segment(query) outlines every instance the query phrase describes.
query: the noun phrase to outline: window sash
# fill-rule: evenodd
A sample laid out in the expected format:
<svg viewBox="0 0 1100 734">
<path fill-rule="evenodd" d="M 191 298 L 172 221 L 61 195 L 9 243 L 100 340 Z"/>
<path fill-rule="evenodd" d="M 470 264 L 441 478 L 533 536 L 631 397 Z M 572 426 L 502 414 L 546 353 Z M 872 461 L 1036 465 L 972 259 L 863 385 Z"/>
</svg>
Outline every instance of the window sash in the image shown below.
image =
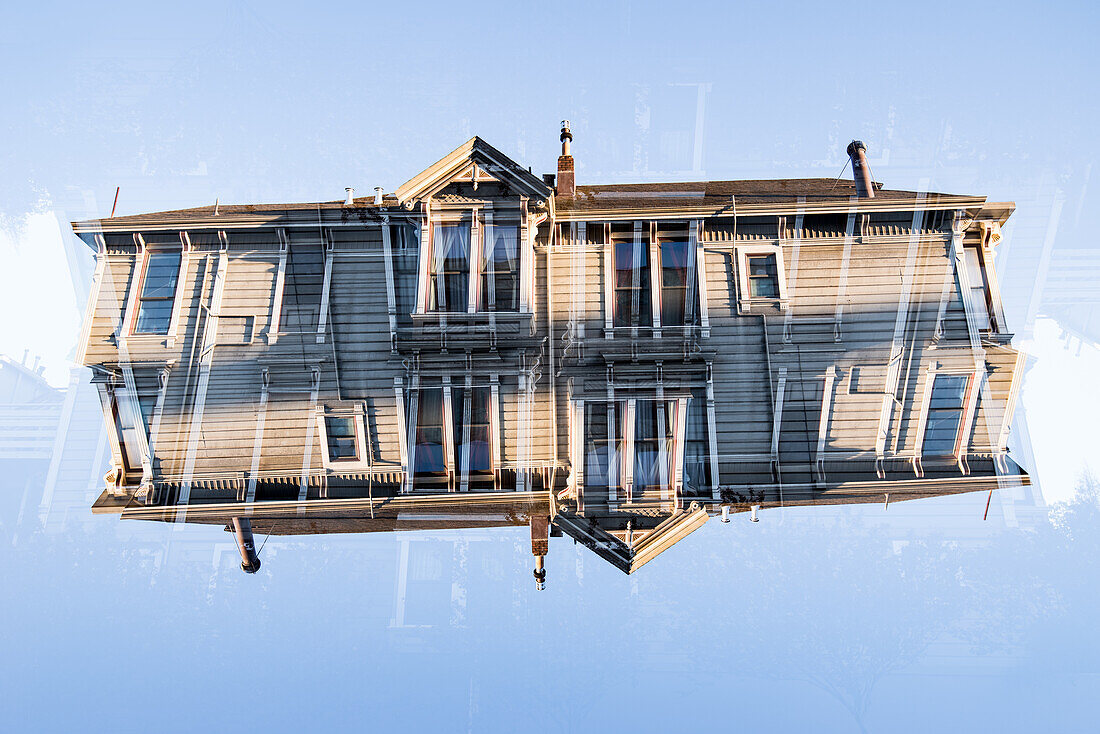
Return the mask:
<svg viewBox="0 0 1100 734">
<path fill-rule="evenodd" d="M 164 335 L 168 333 L 177 289 L 182 252 L 178 249 L 148 252 L 142 274 L 136 315 L 132 333 Z"/>
<path fill-rule="evenodd" d="M 746 255 L 746 271 L 750 298 L 774 299 L 779 298 L 778 275 L 776 263 L 776 257 L 773 253 L 764 255 Z"/>
<path fill-rule="evenodd" d="M 697 320 L 696 310 L 693 306 L 697 300 L 688 292 L 695 281 L 690 271 L 694 264 L 689 239 L 672 239 L 660 242 L 661 274 L 661 326 L 679 326 L 695 324 Z"/>
<path fill-rule="evenodd" d="M 429 265 L 429 285 L 428 310 L 434 312 L 467 312 L 468 302 L 471 226 L 470 221 L 459 223 L 439 223 L 434 226 L 432 241 L 432 255 Z"/>
<path fill-rule="evenodd" d="M 652 325 L 650 270 L 648 248 L 644 242 L 637 243 L 632 240 L 615 242 L 613 254 L 614 266 L 613 309 L 614 327 L 647 327 Z"/>
<path fill-rule="evenodd" d="M 325 422 L 326 434 L 330 461 L 359 461 L 358 440 L 356 421 L 354 417 L 335 416 L 325 416 Z"/>
<path fill-rule="evenodd" d="M 929 401 L 921 450 L 922 455 L 935 456 L 950 456 L 956 453 L 959 445 L 963 416 L 970 379 L 969 375 L 940 374 L 935 376 Z"/>
<path fill-rule="evenodd" d="M 520 229 L 518 224 L 494 224 L 484 226 L 483 243 L 480 262 L 481 279 L 479 305 L 479 311 L 519 311 L 520 258 L 519 235 Z"/>
</svg>

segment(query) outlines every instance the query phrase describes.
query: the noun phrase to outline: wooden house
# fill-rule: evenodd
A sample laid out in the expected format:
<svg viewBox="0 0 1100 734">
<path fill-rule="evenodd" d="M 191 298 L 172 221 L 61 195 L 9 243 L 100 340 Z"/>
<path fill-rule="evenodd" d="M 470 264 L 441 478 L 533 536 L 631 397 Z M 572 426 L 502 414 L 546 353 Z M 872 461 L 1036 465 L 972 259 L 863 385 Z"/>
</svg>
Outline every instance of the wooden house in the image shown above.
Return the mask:
<svg viewBox="0 0 1100 734">
<path fill-rule="evenodd" d="M 1021 485 L 1028 477 L 1006 454 L 1006 440 L 1023 370 L 1003 316 L 994 263 L 994 250 L 1014 205 L 977 197 L 887 189 L 870 179 L 861 143 L 852 143 L 855 178 L 577 185 L 566 122 L 557 174 L 539 177 L 476 136 L 387 195 L 305 204 L 216 206 L 73 223 L 74 230 L 98 255 L 80 357 L 95 373 L 114 462 L 95 510 L 141 518 L 234 524 L 246 545 L 251 522 L 292 532 L 340 532 L 529 523 L 540 568 L 549 535 L 567 534 L 629 573 L 718 513 L 784 505 L 883 501 Z"/>
</svg>

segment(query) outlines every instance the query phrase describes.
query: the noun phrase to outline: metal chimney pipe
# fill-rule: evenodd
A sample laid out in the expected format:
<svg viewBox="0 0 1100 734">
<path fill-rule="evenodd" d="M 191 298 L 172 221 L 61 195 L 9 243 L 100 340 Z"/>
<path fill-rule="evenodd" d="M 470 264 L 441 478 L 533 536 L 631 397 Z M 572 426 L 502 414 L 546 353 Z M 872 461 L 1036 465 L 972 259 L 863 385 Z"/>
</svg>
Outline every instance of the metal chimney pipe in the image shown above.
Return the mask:
<svg viewBox="0 0 1100 734">
<path fill-rule="evenodd" d="M 536 583 L 536 588 L 539 592 L 545 589 L 546 571 L 544 567 L 544 556 L 536 556 L 536 567 L 534 571 L 534 576 Z"/>
<path fill-rule="evenodd" d="M 232 524 L 237 544 L 242 558 L 241 569 L 247 573 L 252 574 L 259 570 L 261 564 L 257 554 L 249 518 L 233 517 Z"/>
<path fill-rule="evenodd" d="M 571 154 L 571 143 L 573 139 L 568 120 L 562 120 L 560 137 L 562 146 L 562 152 L 558 159 L 557 172 L 557 195 L 570 197 L 575 195 L 575 169 L 574 160 Z"/>
<path fill-rule="evenodd" d="M 377 185 L 374 189 L 375 194 L 374 201 L 374 205 L 378 207 L 382 206 L 383 200 L 383 187 Z"/>
<path fill-rule="evenodd" d="M 854 140 L 846 147 L 852 163 L 854 181 L 858 198 L 875 198 L 875 191 L 866 157 L 866 148 L 863 142 L 858 140 Z"/>
<path fill-rule="evenodd" d="M 721 513 L 721 522 L 726 523 L 730 523 L 729 512 L 729 505 L 723 505 Z"/>
<path fill-rule="evenodd" d="M 752 505 L 751 510 L 750 521 L 755 522 L 759 522 L 759 518 L 757 517 L 757 513 L 760 507 L 759 505 Z"/>
<path fill-rule="evenodd" d="M 346 206 L 353 206 L 353 202 L 354 190 L 352 187 L 345 187 L 346 197 L 344 204 Z"/>
</svg>

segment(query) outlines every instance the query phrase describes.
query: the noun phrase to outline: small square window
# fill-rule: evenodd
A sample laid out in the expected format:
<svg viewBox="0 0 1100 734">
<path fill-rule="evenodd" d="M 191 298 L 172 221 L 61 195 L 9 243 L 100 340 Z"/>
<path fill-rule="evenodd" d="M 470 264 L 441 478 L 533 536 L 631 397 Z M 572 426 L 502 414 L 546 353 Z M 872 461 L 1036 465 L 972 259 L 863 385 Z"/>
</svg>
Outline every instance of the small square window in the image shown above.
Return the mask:
<svg viewBox="0 0 1100 734">
<path fill-rule="evenodd" d="M 779 298 L 778 273 L 776 263 L 776 258 L 774 254 L 752 255 L 747 257 L 747 268 L 749 291 L 750 298 L 773 299 Z"/>
<path fill-rule="evenodd" d="M 329 457 L 330 461 L 353 461 L 358 459 L 356 420 L 352 417 L 327 416 L 325 420 Z"/>
</svg>

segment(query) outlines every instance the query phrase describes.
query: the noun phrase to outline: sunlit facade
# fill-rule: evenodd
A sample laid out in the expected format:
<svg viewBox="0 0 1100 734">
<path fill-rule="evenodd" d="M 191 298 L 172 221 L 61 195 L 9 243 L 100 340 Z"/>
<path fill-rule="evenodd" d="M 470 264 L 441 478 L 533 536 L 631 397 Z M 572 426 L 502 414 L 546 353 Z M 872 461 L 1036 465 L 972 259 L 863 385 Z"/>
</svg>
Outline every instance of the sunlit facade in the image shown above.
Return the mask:
<svg viewBox="0 0 1100 734">
<path fill-rule="evenodd" d="M 629 574 L 713 517 L 786 505 L 880 502 L 1025 485 L 1028 479 L 1005 449 L 1024 364 L 1004 317 L 993 254 L 1013 205 L 971 196 L 887 189 L 871 180 L 859 142 L 849 147 L 855 178 L 577 185 L 568 124 L 563 126 L 557 173 L 538 177 L 476 136 L 390 193 L 321 203 L 207 207 L 74 223 L 75 232 L 97 253 L 97 269 L 80 349 L 99 391 L 113 464 L 95 510 L 136 518 L 227 524 L 236 531 L 250 571 L 251 528 L 287 534 L 529 525 L 539 581 L 549 536 L 569 535 Z"/>
</svg>

